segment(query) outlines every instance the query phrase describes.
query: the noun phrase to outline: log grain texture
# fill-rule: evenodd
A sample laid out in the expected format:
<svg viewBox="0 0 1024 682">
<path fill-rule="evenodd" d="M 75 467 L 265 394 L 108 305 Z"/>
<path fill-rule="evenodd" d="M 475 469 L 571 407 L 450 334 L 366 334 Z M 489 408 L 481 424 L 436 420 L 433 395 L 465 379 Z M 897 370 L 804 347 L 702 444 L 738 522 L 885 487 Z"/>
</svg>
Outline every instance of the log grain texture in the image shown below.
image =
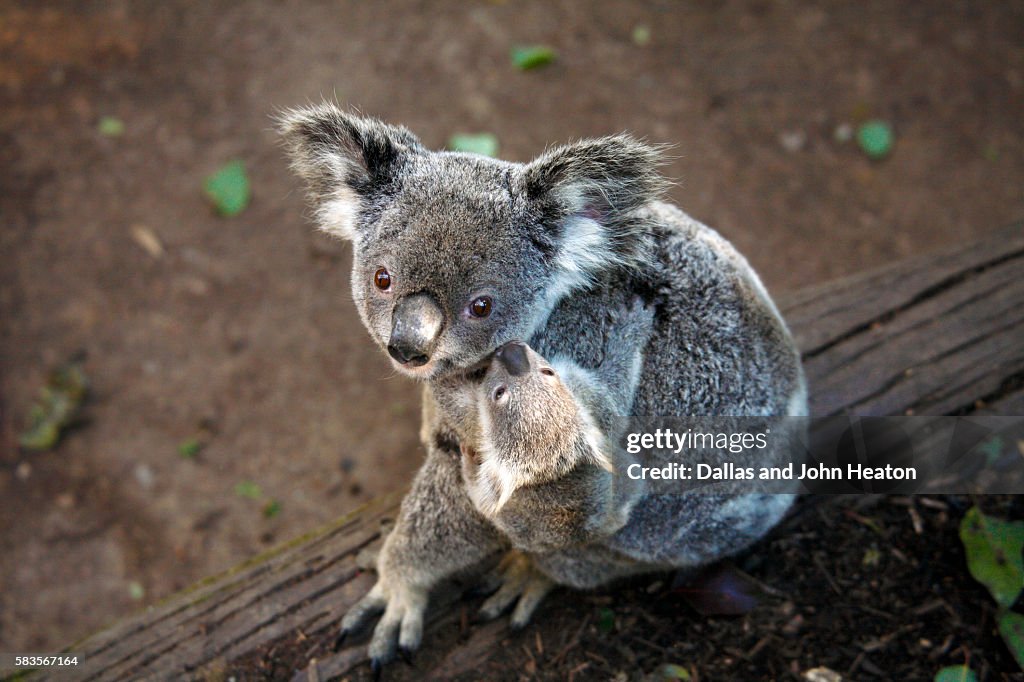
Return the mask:
<svg viewBox="0 0 1024 682">
<path fill-rule="evenodd" d="M 1024 414 L 1024 226 L 1017 224 L 992 232 L 980 241 L 898 263 L 781 298 L 779 304 L 804 354 L 813 415 L 877 415 Z M 373 574 L 360 569 L 382 538 L 382 525 L 395 517 L 401 493 L 376 500 L 321 529 L 188 589 L 69 648 L 83 658 L 73 677 L 88 680 L 167 679 L 225 679 L 235 661 L 283 641 L 308 643 L 306 668 L 294 677 L 311 681 L 366 674 L 365 639 L 332 652 L 330 635 L 347 608 L 374 584 Z M 423 680 L 471 672 L 507 634 L 506 620 L 468 626 L 457 608 L 434 608 L 414 677 Z M 556 594 L 549 609 L 572 609 L 572 601 Z M 40 670 L 35 677 L 46 680 L 48 673 Z M 277 671 L 284 679 L 293 672 Z"/>
</svg>

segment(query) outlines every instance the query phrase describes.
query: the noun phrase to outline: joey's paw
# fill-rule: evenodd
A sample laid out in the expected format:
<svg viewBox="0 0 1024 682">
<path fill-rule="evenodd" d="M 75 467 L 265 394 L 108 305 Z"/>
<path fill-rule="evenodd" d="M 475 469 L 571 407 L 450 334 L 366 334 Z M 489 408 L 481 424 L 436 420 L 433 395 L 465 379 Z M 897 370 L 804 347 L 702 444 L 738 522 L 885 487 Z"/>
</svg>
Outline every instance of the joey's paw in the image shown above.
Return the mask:
<svg viewBox="0 0 1024 682">
<path fill-rule="evenodd" d="M 514 602 L 516 603 L 510 621 L 511 626 L 515 629 L 525 626 L 541 601 L 554 586 L 553 581 L 536 569 L 531 558 L 525 554 L 514 550 L 506 554 L 492 576 L 492 581 L 500 585 L 495 593 L 487 599 L 481 607 L 480 614 L 484 619 L 495 619 Z"/>
<path fill-rule="evenodd" d="M 427 590 L 381 579 L 370 592 L 352 607 L 342 619 L 341 632 L 338 639 L 339 645 L 349 633 L 362 629 L 374 614 L 383 613 L 373 632 L 368 649 L 368 653 L 375 671 L 395 658 L 396 653 L 400 653 L 408 661 L 421 642 L 424 618 L 428 597 Z"/>
<path fill-rule="evenodd" d="M 655 306 L 637 294 L 622 301 L 611 313 L 613 334 L 625 337 L 641 337 L 649 333 L 653 326 L 655 310 Z"/>
</svg>

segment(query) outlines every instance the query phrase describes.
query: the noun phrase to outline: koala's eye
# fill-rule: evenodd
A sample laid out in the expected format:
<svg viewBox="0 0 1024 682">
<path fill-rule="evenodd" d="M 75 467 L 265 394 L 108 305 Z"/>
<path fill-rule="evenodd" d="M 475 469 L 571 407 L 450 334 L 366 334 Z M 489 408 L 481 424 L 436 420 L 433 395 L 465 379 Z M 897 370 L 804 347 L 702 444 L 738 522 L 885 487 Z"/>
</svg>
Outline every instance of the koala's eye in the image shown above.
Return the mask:
<svg viewBox="0 0 1024 682">
<path fill-rule="evenodd" d="M 490 297 L 486 296 L 482 296 L 473 300 L 470 305 L 469 309 L 472 316 L 478 318 L 486 318 L 491 314 L 492 308 L 492 301 Z"/>
<path fill-rule="evenodd" d="M 390 273 L 384 268 L 380 268 L 375 273 L 373 279 L 375 286 L 382 291 L 388 290 L 391 286 L 392 282 Z"/>
<path fill-rule="evenodd" d="M 555 372 L 552 368 L 546 367 L 544 367 L 540 369 L 541 374 L 543 374 L 547 376 L 555 376 Z"/>
</svg>

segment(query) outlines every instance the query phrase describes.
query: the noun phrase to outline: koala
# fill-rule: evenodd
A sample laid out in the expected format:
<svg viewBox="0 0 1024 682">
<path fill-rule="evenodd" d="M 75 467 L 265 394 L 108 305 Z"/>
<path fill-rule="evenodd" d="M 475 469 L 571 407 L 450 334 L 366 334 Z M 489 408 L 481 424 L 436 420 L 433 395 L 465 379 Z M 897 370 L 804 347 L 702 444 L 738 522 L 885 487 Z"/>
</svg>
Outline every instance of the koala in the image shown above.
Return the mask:
<svg viewBox="0 0 1024 682">
<path fill-rule="evenodd" d="M 495 524 L 519 551 L 539 552 L 586 544 L 595 538 L 607 537 L 624 526 L 641 487 L 634 480 L 616 474 L 626 469 L 633 459 L 617 446 L 616 416 L 629 413 L 641 363 L 633 348 L 646 342 L 653 325 L 653 310 L 637 298 L 605 342 L 606 351 L 600 366 L 590 371 L 560 356 L 549 362 L 524 343 L 513 341 L 498 348 L 479 385 L 473 390 L 480 432 L 474 441 L 461 440 L 462 472 L 467 492 L 476 509 Z M 607 385 L 619 389 L 609 394 Z"/>
<path fill-rule="evenodd" d="M 807 414 L 806 389 L 798 351 L 776 306 L 746 260 L 719 234 L 661 199 L 667 185 L 659 171 L 661 149 L 624 134 L 555 146 L 525 165 L 458 152 L 430 151 L 408 129 L 342 111 L 327 103 L 282 113 L 279 126 L 294 169 L 306 183 L 318 227 L 353 244 L 352 294 L 363 324 L 398 372 L 423 383 L 423 442 L 427 453 L 377 558 L 377 583 L 341 620 L 342 637 L 381 612 L 368 649 L 374 668 L 420 645 L 430 590 L 449 576 L 475 571 L 499 555 L 498 590 L 481 608 L 490 617 L 516 602 L 513 624 L 523 624 L 553 584 L 586 589 L 635 573 L 700 566 L 741 550 L 761 537 L 781 519 L 794 497 L 727 490 L 714 494 L 671 493 L 618 484 L 616 443 L 624 416 L 759 417 L 780 430 L 797 428 L 783 418 Z M 623 334 L 639 315 L 619 314 L 639 298 L 650 311 L 646 332 Z M 792 456 L 777 446 L 762 455 L 765 467 Z M 537 427 L 539 404 L 564 433 Z M 502 380 L 508 397 L 506 415 L 493 401 Z M 513 402 L 514 389 L 538 396 L 534 402 Z M 639 453 L 639 464 L 657 465 L 657 454 Z M 554 369 L 556 382 L 540 370 Z"/>
</svg>

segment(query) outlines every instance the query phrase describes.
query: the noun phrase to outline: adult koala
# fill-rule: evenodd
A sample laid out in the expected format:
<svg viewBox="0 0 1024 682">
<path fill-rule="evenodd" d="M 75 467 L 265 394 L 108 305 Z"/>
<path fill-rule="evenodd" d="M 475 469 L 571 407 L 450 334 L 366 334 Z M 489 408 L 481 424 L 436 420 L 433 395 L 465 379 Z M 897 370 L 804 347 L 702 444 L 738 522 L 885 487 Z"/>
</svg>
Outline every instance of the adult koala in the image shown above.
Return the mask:
<svg viewBox="0 0 1024 682">
<path fill-rule="evenodd" d="M 353 242 L 352 293 L 361 317 L 373 340 L 390 355 L 398 372 L 425 382 L 422 439 L 428 453 L 378 558 L 378 583 L 342 620 L 343 634 L 383 609 L 369 648 L 375 668 L 393 657 L 396 645 L 408 651 L 419 646 L 429 590 L 440 581 L 510 548 L 501 589 L 483 607 L 490 616 L 519 599 L 513 623 L 523 624 L 552 582 L 584 589 L 636 572 L 701 565 L 740 550 L 767 532 L 787 510 L 793 497 L 750 494 L 634 494 L 624 524 L 586 545 L 539 553 L 513 543 L 468 497 L 460 465 L 460 445 L 475 438 L 472 416 L 461 415 L 457 386 L 478 383 L 496 350 L 514 340 L 526 341 L 542 357 L 571 362 L 583 369 L 600 368 L 615 327 L 639 297 L 653 310 L 650 332 L 633 345 L 635 375 L 591 393 L 614 395 L 625 384 L 634 389 L 621 411 L 638 415 L 708 415 L 778 417 L 806 414 L 806 393 L 798 354 L 785 324 L 752 268 L 720 235 L 658 199 L 663 190 L 658 149 L 622 134 L 553 148 L 525 166 L 470 154 L 428 151 L 410 131 L 322 104 L 284 113 L 279 124 L 296 172 L 307 182 L 320 228 Z M 613 450 L 619 433 L 599 433 L 595 438 Z M 788 455 L 774 450 L 763 455 L 765 467 Z M 594 429 L 609 429 L 609 421 L 594 420 Z"/>
</svg>

